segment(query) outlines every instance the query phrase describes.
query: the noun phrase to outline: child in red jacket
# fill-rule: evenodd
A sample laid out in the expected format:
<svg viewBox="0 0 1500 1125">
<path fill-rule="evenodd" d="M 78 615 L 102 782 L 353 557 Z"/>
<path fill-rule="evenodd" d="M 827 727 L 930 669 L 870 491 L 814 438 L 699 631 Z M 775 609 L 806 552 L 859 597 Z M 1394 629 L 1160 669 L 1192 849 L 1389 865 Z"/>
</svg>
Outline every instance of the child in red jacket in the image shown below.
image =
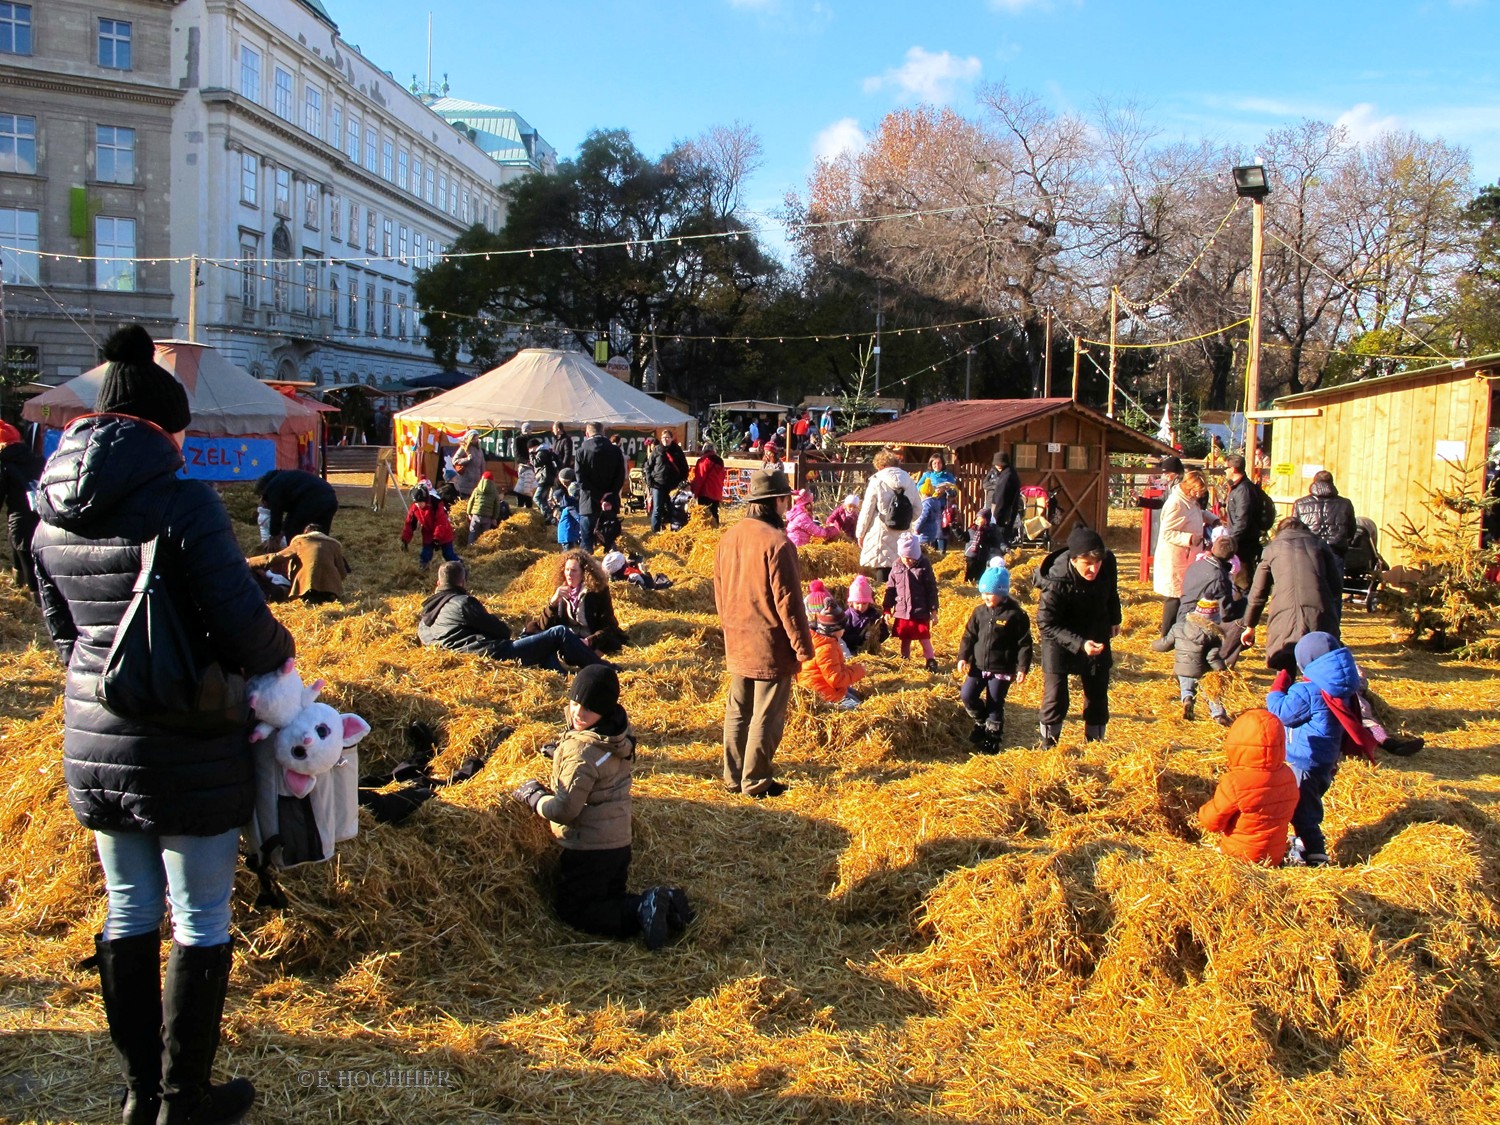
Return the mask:
<svg viewBox="0 0 1500 1125">
<path fill-rule="evenodd" d="M 456 562 L 460 560 L 453 546 L 454 534 L 447 510 L 437 495 L 419 487 L 414 494 L 414 499 L 409 509 L 401 537 L 403 551 L 407 550 L 416 530 L 421 529 L 422 545 L 419 561 L 420 570 L 428 569 L 435 547 L 440 550 L 445 560 Z"/>
<path fill-rule="evenodd" d="M 1205 832 L 1222 832 L 1221 851 L 1251 863 L 1279 866 L 1284 860 L 1288 846 L 1287 830 L 1299 798 L 1297 779 L 1285 760 L 1285 731 L 1280 721 L 1265 709 L 1252 709 L 1241 714 L 1226 733 L 1225 746 L 1227 764 L 1212 800 L 1199 809 L 1199 821 Z"/>
</svg>

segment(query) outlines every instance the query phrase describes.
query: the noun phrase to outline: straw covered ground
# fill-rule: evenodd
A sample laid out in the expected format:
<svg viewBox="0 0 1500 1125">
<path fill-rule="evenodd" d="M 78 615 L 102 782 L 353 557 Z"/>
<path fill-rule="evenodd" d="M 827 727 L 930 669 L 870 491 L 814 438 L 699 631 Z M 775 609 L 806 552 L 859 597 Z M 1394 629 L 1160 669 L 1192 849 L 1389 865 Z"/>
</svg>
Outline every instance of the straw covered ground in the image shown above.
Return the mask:
<svg viewBox="0 0 1500 1125">
<path fill-rule="evenodd" d="M 1331 793 L 1327 822 L 1335 867 L 1314 871 L 1249 869 L 1203 844 L 1193 814 L 1214 788 L 1220 728 L 1177 719 L 1169 656 L 1148 651 L 1159 603 L 1130 579 L 1108 742 L 1085 747 L 1073 722 L 1056 752 L 1031 750 L 1041 676 L 1013 693 L 1007 729 L 1017 746 L 996 757 L 970 757 L 955 681 L 886 650 L 869 660 L 873 699 L 848 714 L 797 700 L 778 762 L 789 794 L 763 804 L 723 795 L 717 778 L 724 678 L 710 574 L 718 533 L 701 524 L 650 540 L 651 564 L 677 582 L 663 593 L 614 587 L 619 613 L 636 643 L 621 655 L 625 701 L 640 734 L 633 883 L 687 886 L 701 917 L 666 951 L 593 940 L 562 927 L 542 904 L 550 850 L 542 824 L 505 797 L 523 778 L 545 776 L 534 750 L 559 726 L 562 678 L 414 646 L 414 619 L 429 582 L 396 544 L 402 512 L 371 513 L 352 486 L 335 527 L 356 567 L 346 605 L 276 608 L 298 639 L 299 666 L 374 726 L 360 750 L 363 772 L 403 758 L 402 727 L 419 716 L 442 732 L 439 774 L 473 751 L 495 751 L 476 778 L 441 793 L 401 827 L 365 823 L 333 863 L 288 874 L 289 910 L 256 911 L 253 880 L 242 871 L 234 912 L 241 946 L 226 1016 L 219 1072 L 252 1076 L 261 1094 L 254 1122 L 710 1121 L 1161 1122 L 1500 1121 L 1500 668 L 1396 649 L 1386 619 L 1352 611 L 1346 633 L 1401 728 L 1429 739 L 1420 757 L 1345 765 Z M 104 917 L 98 864 L 64 800 L 60 763 L 60 672 L 29 603 L 5 584 L 0 614 L 0 1121 L 111 1121 L 117 1086 L 94 975 L 77 969 Z M 556 549 L 524 513 L 464 550 L 475 590 L 513 624 L 542 605 L 555 582 Z M 956 555 L 938 564 L 945 594 L 935 640 L 946 668 L 974 599 Z M 811 546 L 804 566 L 841 594 L 857 561 L 853 545 Z M 1235 710 L 1255 702 L 1269 681 L 1248 665 L 1216 686 Z M 1132 527 L 1110 531 L 1126 575 L 1136 570 Z M 227 495 L 247 546 L 255 534 L 249 497 Z M 1026 603 L 1035 554 L 1015 571 Z"/>
</svg>

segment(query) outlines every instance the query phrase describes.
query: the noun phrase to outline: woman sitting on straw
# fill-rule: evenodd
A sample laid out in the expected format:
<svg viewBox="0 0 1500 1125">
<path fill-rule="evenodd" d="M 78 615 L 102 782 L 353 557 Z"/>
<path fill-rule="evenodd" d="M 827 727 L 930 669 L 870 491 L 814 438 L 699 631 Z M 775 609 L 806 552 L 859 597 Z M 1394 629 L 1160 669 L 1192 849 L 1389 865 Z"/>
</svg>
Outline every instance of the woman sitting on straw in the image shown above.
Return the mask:
<svg viewBox="0 0 1500 1125">
<path fill-rule="evenodd" d="M 525 634 L 541 632 L 556 625 L 564 625 L 598 653 L 614 653 L 629 641 L 616 616 L 609 587 L 609 578 L 597 559 L 582 549 L 573 549 L 562 555 L 558 575 L 559 581 L 552 598 L 539 616 L 526 626 Z"/>
</svg>

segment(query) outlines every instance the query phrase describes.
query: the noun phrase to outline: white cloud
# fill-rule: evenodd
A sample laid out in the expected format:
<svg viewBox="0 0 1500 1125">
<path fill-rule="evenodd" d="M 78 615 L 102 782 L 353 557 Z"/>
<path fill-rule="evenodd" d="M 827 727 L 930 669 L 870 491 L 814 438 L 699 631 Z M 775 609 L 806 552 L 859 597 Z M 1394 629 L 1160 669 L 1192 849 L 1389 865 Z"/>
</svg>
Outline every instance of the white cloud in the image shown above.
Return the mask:
<svg viewBox="0 0 1500 1125">
<path fill-rule="evenodd" d="M 813 155 L 819 160 L 832 160 L 846 153 L 856 153 L 865 147 L 868 138 L 854 117 L 845 117 L 831 124 L 819 132 L 814 139 L 812 146 Z"/>
<path fill-rule="evenodd" d="M 1352 142 L 1363 144 L 1384 134 L 1398 130 L 1403 126 L 1400 118 L 1392 115 L 1378 116 L 1376 106 L 1372 103 L 1365 102 L 1358 104 L 1338 115 L 1334 122 L 1335 126 L 1344 128 Z"/>
<path fill-rule="evenodd" d="M 947 101 L 956 85 L 973 83 L 981 74 L 982 64 L 977 57 L 958 58 L 947 51 L 932 53 L 919 46 L 913 46 L 906 52 L 906 60 L 900 67 L 890 68 L 882 75 L 866 78 L 862 85 L 866 93 L 873 93 L 885 88 L 892 88 L 926 102 L 939 103 Z"/>
</svg>

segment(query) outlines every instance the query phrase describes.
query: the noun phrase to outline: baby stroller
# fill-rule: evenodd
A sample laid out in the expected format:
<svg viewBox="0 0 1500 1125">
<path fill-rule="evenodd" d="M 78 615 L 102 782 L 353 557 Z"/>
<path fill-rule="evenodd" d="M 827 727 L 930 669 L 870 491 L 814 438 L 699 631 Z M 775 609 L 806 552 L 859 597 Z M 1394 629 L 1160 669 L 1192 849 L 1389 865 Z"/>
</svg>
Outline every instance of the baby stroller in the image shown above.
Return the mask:
<svg viewBox="0 0 1500 1125">
<path fill-rule="evenodd" d="M 1038 484 L 1021 487 L 1021 506 L 1012 540 L 1012 546 L 1050 548 L 1052 530 L 1056 526 L 1058 513 L 1055 497 L 1049 489 Z"/>
<path fill-rule="evenodd" d="M 1344 557 L 1344 577 L 1342 591 L 1345 600 L 1363 605 L 1367 612 L 1374 612 L 1377 607 L 1382 575 L 1390 568 L 1378 550 L 1378 530 L 1374 520 L 1367 517 L 1357 517 L 1355 532 Z"/>
<path fill-rule="evenodd" d="M 684 486 L 671 495 L 671 506 L 667 516 L 668 525 L 672 531 L 678 531 L 685 527 L 689 520 L 689 507 L 693 499 L 691 491 Z"/>
<path fill-rule="evenodd" d="M 644 513 L 648 510 L 647 499 L 650 493 L 643 470 L 639 468 L 633 468 L 629 471 L 628 486 L 628 492 L 622 499 L 626 510 L 637 513 Z"/>
</svg>

